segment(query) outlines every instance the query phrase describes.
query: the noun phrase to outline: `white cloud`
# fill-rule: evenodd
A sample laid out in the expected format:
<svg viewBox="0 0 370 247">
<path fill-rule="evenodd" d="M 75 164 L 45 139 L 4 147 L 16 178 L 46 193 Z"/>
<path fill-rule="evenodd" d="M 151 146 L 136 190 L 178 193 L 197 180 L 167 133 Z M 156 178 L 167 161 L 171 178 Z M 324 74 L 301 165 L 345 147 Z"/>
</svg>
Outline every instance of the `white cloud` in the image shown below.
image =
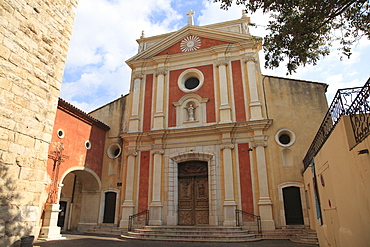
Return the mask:
<svg viewBox="0 0 370 247">
<path fill-rule="evenodd" d="M 182 17 L 176 10 L 172 9 L 169 1 L 163 0 L 144 0 L 134 1 L 80 0 L 77 10 L 76 18 L 67 61 L 64 81 L 62 88 L 61 96 L 68 101 L 82 106 L 87 111 L 97 106 L 93 102 L 104 104 L 128 92 L 131 72 L 125 61 L 136 54 L 137 50 L 137 45 L 136 41 L 140 36 L 143 29 L 147 37 L 172 31 L 177 28 L 176 21 Z"/>
<path fill-rule="evenodd" d="M 139 38 L 143 29 L 147 37 L 158 35 L 180 29 L 186 25 L 186 12 L 191 8 L 197 11 L 195 16 L 196 24 L 205 25 L 241 18 L 243 7 L 234 5 L 227 11 L 221 10 L 218 3 L 206 0 L 195 0 L 180 3 L 175 1 L 161 0 L 117 0 L 113 1 L 103 0 L 80 0 L 77 10 L 76 18 L 67 61 L 64 81 L 61 94 L 63 98 L 86 111 L 89 111 L 119 97 L 129 91 L 131 69 L 124 62 L 137 53 L 137 44 L 135 40 Z M 353 55 L 350 60 L 340 61 L 336 51 L 332 52 L 329 56 L 319 61 L 317 66 L 300 67 L 296 73 L 287 77 L 329 83 L 329 91 L 332 92 L 341 87 L 360 86 L 364 84 L 368 77 L 368 66 L 370 59 L 366 54 L 370 54 L 370 40 L 362 39 L 357 46 L 353 47 Z M 266 33 L 265 28 L 269 20 L 268 16 L 259 12 L 251 15 L 251 23 L 257 23 L 257 27 L 249 27 L 252 35 L 263 37 Z M 260 52 L 261 67 L 263 74 L 286 77 L 286 67 L 283 65 L 273 70 L 267 70 L 263 68 L 264 61 L 262 52 Z"/>
</svg>

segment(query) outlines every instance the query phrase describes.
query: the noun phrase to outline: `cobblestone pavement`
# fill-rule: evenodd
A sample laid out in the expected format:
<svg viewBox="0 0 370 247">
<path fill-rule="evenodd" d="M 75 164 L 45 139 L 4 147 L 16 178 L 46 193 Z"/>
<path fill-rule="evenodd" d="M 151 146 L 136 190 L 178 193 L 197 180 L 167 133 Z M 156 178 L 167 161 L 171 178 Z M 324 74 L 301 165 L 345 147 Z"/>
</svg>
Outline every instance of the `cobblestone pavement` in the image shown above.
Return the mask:
<svg viewBox="0 0 370 247">
<path fill-rule="evenodd" d="M 294 243 L 288 240 L 264 240 L 255 242 L 239 243 L 190 243 L 168 242 L 140 241 L 132 240 L 128 240 L 118 239 L 117 237 L 105 236 L 88 235 L 76 234 L 64 234 L 62 235 L 67 238 L 63 240 L 46 241 L 36 240 L 33 246 L 36 247 L 84 247 L 88 246 L 97 247 L 138 247 L 142 246 L 149 247 L 258 247 L 319 247 L 316 245 L 312 245 L 300 244 Z"/>
</svg>

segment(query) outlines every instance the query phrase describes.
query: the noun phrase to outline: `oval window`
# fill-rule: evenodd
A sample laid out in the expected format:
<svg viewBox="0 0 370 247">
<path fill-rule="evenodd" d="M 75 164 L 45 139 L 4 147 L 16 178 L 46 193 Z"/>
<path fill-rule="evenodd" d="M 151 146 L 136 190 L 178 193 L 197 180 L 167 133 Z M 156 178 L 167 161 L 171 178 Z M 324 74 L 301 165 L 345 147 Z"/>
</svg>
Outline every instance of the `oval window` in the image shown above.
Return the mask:
<svg viewBox="0 0 370 247">
<path fill-rule="evenodd" d="M 188 78 L 185 82 L 185 88 L 190 90 L 196 88 L 199 84 L 199 79 L 195 77 L 192 77 Z"/>
<path fill-rule="evenodd" d="M 91 142 L 90 141 L 86 141 L 85 144 L 85 148 L 89 150 L 90 148 L 91 150 Z"/>
</svg>

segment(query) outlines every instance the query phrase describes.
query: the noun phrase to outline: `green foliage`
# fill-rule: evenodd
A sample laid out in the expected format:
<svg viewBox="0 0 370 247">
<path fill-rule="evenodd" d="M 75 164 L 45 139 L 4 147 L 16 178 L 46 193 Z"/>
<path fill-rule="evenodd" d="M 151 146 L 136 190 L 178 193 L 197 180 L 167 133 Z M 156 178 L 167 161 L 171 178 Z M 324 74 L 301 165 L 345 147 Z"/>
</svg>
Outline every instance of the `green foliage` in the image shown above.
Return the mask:
<svg viewBox="0 0 370 247">
<path fill-rule="evenodd" d="M 334 41 L 338 41 L 341 47 L 339 48 L 344 56 L 351 57 L 351 47 L 365 35 L 370 40 L 370 0 L 236 0 L 234 4 L 241 5 L 245 5 L 247 13 L 253 13 L 259 9 L 262 9 L 264 13 L 269 13 L 273 20 L 268 23 L 267 28 L 270 32 L 264 39 L 265 67 L 272 69 L 279 66 L 282 61 L 287 59 L 287 74 L 295 72 L 298 66 L 309 64 L 316 65 L 318 60 L 330 53 L 330 47 Z M 232 4 L 234 0 L 215 0 L 213 1 L 221 3 L 221 8 L 227 10 Z"/>
</svg>

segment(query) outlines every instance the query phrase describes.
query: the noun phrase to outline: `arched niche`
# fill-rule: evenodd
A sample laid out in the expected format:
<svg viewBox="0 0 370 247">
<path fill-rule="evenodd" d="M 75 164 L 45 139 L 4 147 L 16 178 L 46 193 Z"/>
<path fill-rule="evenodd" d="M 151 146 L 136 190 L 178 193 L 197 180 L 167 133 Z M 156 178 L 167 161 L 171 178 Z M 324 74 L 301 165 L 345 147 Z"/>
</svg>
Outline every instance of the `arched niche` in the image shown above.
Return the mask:
<svg viewBox="0 0 370 247">
<path fill-rule="evenodd" d="M 209 100 L 209 98 L 203 98 L 197 94 L 193 93 L 189 93 L 181 97 L 179 101 L 172 103 L 176 108 L 176 126 L 183 126 L 181 127 L 188 126 L 197 126 L 205 124 L 207 120 L 206 117 L 206 104 Z"/>
</svg>

